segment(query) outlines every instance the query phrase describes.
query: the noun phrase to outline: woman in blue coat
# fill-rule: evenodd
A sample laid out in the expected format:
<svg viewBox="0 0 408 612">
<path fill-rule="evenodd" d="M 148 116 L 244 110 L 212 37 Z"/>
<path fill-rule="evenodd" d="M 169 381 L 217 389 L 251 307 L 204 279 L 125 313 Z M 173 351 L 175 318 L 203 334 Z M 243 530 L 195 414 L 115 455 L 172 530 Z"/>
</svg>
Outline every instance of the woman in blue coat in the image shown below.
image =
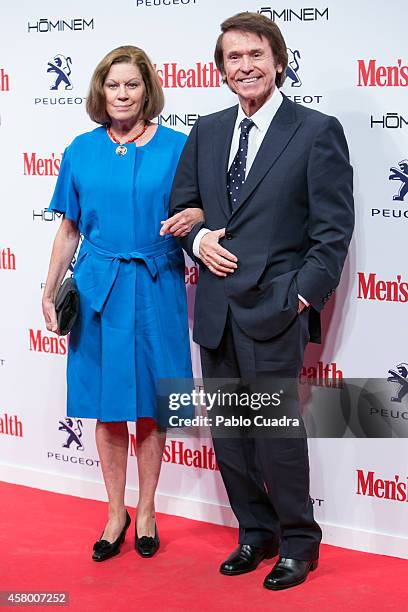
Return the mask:
<svg viewBox="0 0 408 612">
<path fill-rule="evenodd" d="M 74 139 L 65 151 L 50 209 L 64 215 L 54 243 L 43 301 L 43 311 L 48 330 L 58 333 L 54 302 L 56 294 L 77 248 L 80 234 L 83 238 L 74 273 L 80 295 L 80 316 L 71 333 L 67 369 L 67 414 L 71 417 L 96 419 L 96 440 L 109 502 L 108 521 L 100 539 L 94 545 L 93 560 L 102 561 L 118 553 L 131 519 L 124 504 L 128 443 L 127 421 L 136 421 L 139 492 L 135 545 L 141 556 L 152 556 L 159 546 L 154 507 L 154 497 L 160 471 L 165 435 L 157 425 L 156 382 L 163 378 L 187 378 L 192 377 L 184 280 L 184 260 L 181 250 L 173 236 L 185 235 L 202 218 L 200 210 L 192 209 L 173 217 L 172 235 L 160 236 L 161 224 L 167 217 L 170 192 L 177 164 L 186 139 L 185 135 L 151 122 L 161 112 L 164 102 L 161 86 L 151 62 L 141 49 L 125 45 L 110 52 L 98 65 L 92 78 L 87 104 L 88 115 L 101 126 Z"/>
</svg>

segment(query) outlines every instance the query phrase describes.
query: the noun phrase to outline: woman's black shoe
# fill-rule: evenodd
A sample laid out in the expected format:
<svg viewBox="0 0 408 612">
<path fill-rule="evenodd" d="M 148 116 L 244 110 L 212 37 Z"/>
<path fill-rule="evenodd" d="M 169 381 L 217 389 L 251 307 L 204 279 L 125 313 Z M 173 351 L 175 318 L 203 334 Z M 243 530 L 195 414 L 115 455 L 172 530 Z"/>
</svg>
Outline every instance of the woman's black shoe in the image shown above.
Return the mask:
<svg viewBox="0 0 408 612">
<path fill-rule="evenodd" d="M 160 546 L 160 542 L 157 530 L 157 527 L 155 523 L 155 537 L 142 536 L 140 539 L 137 534 L 137 529 L 135 535 L 135 548 L 140 555 L 145 558 L 153 556 L 158 550 Z"/>
<path fill-rule="evenodd" d="M 126 509 L 126 519 L 125 524 L 118 538 L 112 543 L 106 540 L 101 539 L 96 542 L 93 547 L 93 551 L 92 559 L 95 561 L 100 562 L 108 559 L 120 553 L 120 546 L 125 538 L 126 532 L 131 522 L 130 515 Z"/>
</svg>

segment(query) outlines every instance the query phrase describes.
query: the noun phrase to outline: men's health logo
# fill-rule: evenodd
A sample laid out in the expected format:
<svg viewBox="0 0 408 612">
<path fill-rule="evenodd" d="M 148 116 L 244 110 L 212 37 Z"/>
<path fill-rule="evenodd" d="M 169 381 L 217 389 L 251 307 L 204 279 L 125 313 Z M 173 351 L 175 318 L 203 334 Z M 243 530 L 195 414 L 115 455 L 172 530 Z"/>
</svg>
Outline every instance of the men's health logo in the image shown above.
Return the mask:
<svg viewBox="0 0 408 612">
<path fill-rule="evenodd" d="M 0 414 L 0 434 L 19 437 L 23 437 L 23 423 L 16 414 L 12 415 L 6 414 Z"/>
<path fill-rule="evenodd" d="M 397 274 L 395 280 L 385 280 L 382 278 L 378 278 L 376 273 L 357 272 L 358 284 L 358 290 L 357 299 L 375 301 L 395 302 L 404 303 L 408 303 L 408 282 L 404 280 L 401 274 Z"/>
<path fill-rule="evenodd" d="M 391 369 L 387 372 L 391 375 L 387 379 L 388 382 L 393 383 L 395 388 L 394 395 L 390 398 L 392 402 L 401 403 L 403 399 L 408 393 L 408 363 L 399 363 L 395 369 Z"/>
<path fill-rule="evenodd" d="M 313 365 L 304 365 L 301 369 L 299 376 L 299 380 L 300 384 L 325 387 L 341 387 L 344 375 L 342 370 L 338 368 L 336 362 L 326 363 L 319 361 Z"/>
<path fill-rule="evenodd" d="M 302 84 L 301 80 L 298 74 L 299 68 L 300 67 L 299 60 L 301 57 L 299 50 L 294 50 L 294 51 L 287 47 L 288 57 L 288 65 L 286 71 L 286 76 L 292 81 L 291 86 L 294 87 L 300 87 Z"/>
<path fill-rule="evenodd" d="M 166 62 L 161 65 L 153 64 L 160 82 L 163 88 L 216 88 L 221 86 L 221 75 L 214 62 L 204 62 L 198 61 L 192 66 L 186 66 L 182 65 L 177 62 Z"/>
<path fill-rule="evenodd" d="M 398 189 L 398 193 L 393 196 L 393 201 L 404 201 L 405 196 L 408 192 L 408 160 L 404 159 L 399 162 L 397 167 L 391 167 L 390 170 L 391 173 L 388 180 L 399 181 L 401 184 Z"/>
<path fill-rule="evenodd" d="M 408 87 L 408 65 L 403 62 L 402 58 L 397 58 L 393 65 L 385 65 L 376 61 L 378 60 L 374 58 L 367 59 L 357 59 L 358 73 L 357 87 Z"/>
<path fill-rule="evenodd" d="M 9 91 L 10 91 L 10 82 L 9 75 L 5 70 L 4 68 L 0 68 L 0 92 Z"/>
<path fill-rule="evenodd" d="M 358 495 L 377 498 L 386 500 L 402 502 L 408 502 L 408 477 L 395 474 L 390 478 L 378 478 L 376 473 L 372 470 L 368 471 L 363 469 L 357 469 L 357 487 L 356 494 Z"/>
<path fill-rule="evenodd" d="M 71 57 L 67 57 L 61 54 L 57 54 L 48 64 L 47 73 L 53 73 L 55 76 L 53 83 L 50 88 L 50 90 L 58 90 L 61 85 L 66 87 L 61 87 L 61 89 L 72 90 L 73 86 L 70 78 L 72 61 Z"/>
<path fill-rule="evenodd" d="M 68 350 L 69 336 L 59 336 L 51 335 L 49 336 L 45 335 L 41 329 L 33 330 L 35 329 L 29 329 L 29 350 L 35 352 L 57 355 L 66 355 Z"/>
<path fill-rule="evenodd" d="M 23 172 L 25 176 L 58 176 L 63 153 L 52 153 L 48 156 L 39 155 L 37 152 L 23 152 Z"/>
<path fill-rule="evenodd" d="M 81 419 L 73 419 L 68 417 L 64 419 L 59 421 L 59 425 L 58 430 L 64 432 L 66 436 L 66 440 L 62 445 L 63 448 L 70 448 L 72 444 L 77 450 L 84 451 L 84 446 L 81 440 L 82 436 L 83 423 Z"/>
<path fill-rule="evenodd" d="M 16 270 L 16 259 L 15 254 L 9 247 L 5 248 L 0 247 L 0 271 L 5 270 Z"/>
<path fill-rule="evenodd" d="M 193 286 L 197 285 L 199 276 L 199 269 L 197 266 L 193 265 L 194 266 L 185 266 L 185 285 L 189 285 Z"/>
<path fill-rule="evenodd" d="M 181 466 L 208 470 L 211 471 L 220 471 L 216 459 L 214 450 L 211 444 L 203 444 L 196 448 L 191 448 L 188 441 L 173 439 L 165 445 L 163 455 L 163 462 Z M 129 456 L 136 456 L 136 436 L 130 432 L 129 437 Z"/>
</svg>

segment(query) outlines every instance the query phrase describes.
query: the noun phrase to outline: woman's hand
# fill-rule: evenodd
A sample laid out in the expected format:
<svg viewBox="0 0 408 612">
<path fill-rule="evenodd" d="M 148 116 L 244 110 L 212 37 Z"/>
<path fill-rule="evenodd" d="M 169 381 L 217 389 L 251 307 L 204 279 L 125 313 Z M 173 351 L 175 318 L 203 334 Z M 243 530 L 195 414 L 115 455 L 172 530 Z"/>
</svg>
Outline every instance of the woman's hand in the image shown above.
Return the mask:
<svg viewBox="0 0 408 612">
<path fill-rule="evenodd" d="M 42 308 L 47 330 L 60 335 L 59 333 L 55 308 L 55 297 L 71 262 L 78 245 L 79 239 L 79 230 L 74 222 L 64 217 L 62 220 L 54 241 L 46 284 L 44 289 L 42 303 Z"/>
<path fill-rule="evenodd" d="M 54 303 L 51 299 L 43 298 L 42 303 L 42 308 L 47 330 L 59 335 L 59 331 L 58 329 L 56 312 Z"/>
<path fill-rule="evenodd" d="M 175 237 L 184 237 L 192 230 L 193 226 L 204 219 L 204 215 L 202 209 L 198 208 L 188 208 L 176 214 L 165 221 L 161 221 L 162 226 L 161 228 L 160 235 L 171 234 Z"/>
</svg>

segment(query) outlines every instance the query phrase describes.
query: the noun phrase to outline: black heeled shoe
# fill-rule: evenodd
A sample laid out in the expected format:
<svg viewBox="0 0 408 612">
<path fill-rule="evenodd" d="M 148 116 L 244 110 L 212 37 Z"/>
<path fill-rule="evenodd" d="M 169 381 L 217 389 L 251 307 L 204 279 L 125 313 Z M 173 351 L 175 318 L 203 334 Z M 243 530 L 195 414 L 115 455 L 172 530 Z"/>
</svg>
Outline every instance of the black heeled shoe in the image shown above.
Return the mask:
<svg viewBox="0 0 408 612">
<path fill-rule="evenodd" d="M 96 542 L 93 547 L 93 551 L 92 560 L 99 562 L 104 561 L 120 553 L 120 546 L 123 542 L 125 538 L 126 532 L 131 523 L 131 519 L 129 514 L 126 509 L 126 517 L 125 524 L 120 534 L 116 540 L 112 543 L 106 540 L 101 539 Z"/>
<path fill-rule="evenodd" d="M 141 556 L 145 558 L 152 557 L 158 550 L 160 546 L 160 542 L 158 534 L 157 526 L 155 522 L 155 536 L 153 537 L 146 536 L 138 537 L 136 528 L 135 535 L 135 549 Z"/>
</svg>

